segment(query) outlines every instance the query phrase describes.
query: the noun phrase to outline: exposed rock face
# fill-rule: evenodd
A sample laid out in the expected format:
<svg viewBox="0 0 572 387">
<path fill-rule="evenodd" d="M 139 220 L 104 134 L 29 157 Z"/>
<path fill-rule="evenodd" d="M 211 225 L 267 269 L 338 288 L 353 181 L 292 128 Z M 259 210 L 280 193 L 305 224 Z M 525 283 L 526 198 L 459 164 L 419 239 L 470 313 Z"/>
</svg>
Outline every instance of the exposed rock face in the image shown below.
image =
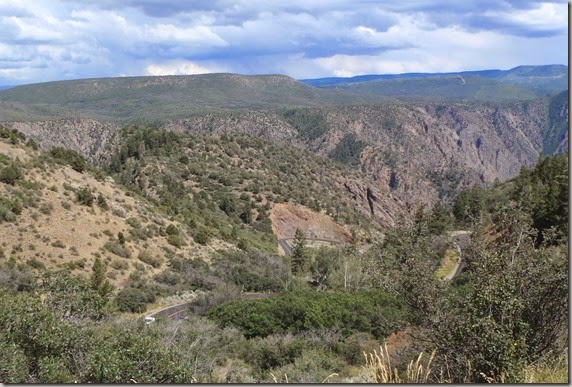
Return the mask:
<svg viewBox="0 0 572 387">
<path fill-rule="evenodd" d="M 544 148 L 542 131 L 550 127 L 546 101 L 536 101 L 501 105 L 468 103 L 424 104 L 392 104 L 312 108 L 326 118 L 328 130 L 318 137 L 304 142 L 296 130 L 276 111 L 230 111 L 197 115 L 167 123 L 161 128 L 166 130 L 204 132 L 217 134 L 232 131 L 242 132 L 270 141 L 275 141 L 304 148 L 326 156 L 331 155 L 345 135 L 352 134 L 363 145 L 356 172 L 364 177 L 351 183 L 339 181 L 340 187 L 344 187 L 350 204 L 380 223 L 393 223 L 404 214 L 400 212 L 405 208 L 411 213 L 418 205 L 425 204 L 430 206 L 440 199 L 453 197 L 462 187 L 476 183 L 490 186 L 495 180 L 504 181 L 517 175 L 522 166 L 533 166 Z M 7 127 L 17 129 L 34 139 L 45 149 L 55 146 L 64 146 L 78 151 L 91 161 L 100 162 L 106 159 L 114 145 L 117 127 L 89 119 L 81 120 L 64 120 L 29 123 L 4 123 Z M 558 149 L 566 148 L 567 130 L 565 130 Z M 556 113 L 568 117 L 567 105 Z"/>
<path fill-rule="evenodd" d="M 406 205 L 402 200 L 395 196 L 385 187 L 381 187 L 377 188 L 373 186 L 369 186 L 356 181 L 343 181 L 341 183 L 346 191 L 339 194 L 349 197 L 351 203 L 362 213 L 368 215 L 379 224 L 383 226 L 395 226 L 399 220 L 407 216 Z"/>
<path fill-rule="evenodd" d="M 218 114 L 208 114 L 170 122 L 163 127 L 164 130 L 221 133 L 230 131 L 244 133 L 256 136 L 265 139 L 286 142 L 290 142 L 295 139 L 297 135 L 297 131 L 284 121 L 279 119 L 277 115 L 269 112 L 260 112 L 251 111 L 247 112 L 238 112 Z M 296 141 L 297 144 L 301 146 L 302 142 Z"/>
<path fill-rule="evenodd" d="M 406 203 L 412 209 L 422 203 L 430 205 L 440 198 L 453 196 L 461 187 L 476 183 L 491 185 L 495 180 L 504 181 L 518 174 L 522 166 L 533 166 L 543 149 L 542 129 L 548 125 L 545 102 L 539 100 L 520 104 L 493 105 L 470 103 L 427 104 L 388 104 L 373 106 L 340 106 L 317 109 L 326 117 L 329 129 L 325 134 L 311 141 L 302 142 L 296 131 L 275 112 L 237 112 L 221 114 L 212 114 L 169 123 L 164 128 L 168 130 L 183 130 L 218 133 L 231 130 L 248 133 L 272 141 L 278 141 L 300 146 L 326 156 L 330 155 L 346 134 L 353 133 L 361 141 L 367 144 L 361 153 L 359 169 L 375 181 L 375 189 L 384 191 L 387 186 L 393 195 Z M 375 206 L 365 193 L 366 205 L 375 216 Z"/>
<path fill-rule="evenodd" d="M 274 205 L 271 212 L 270 218 L 272 222 L 272 227 L 274 232 L 278 238 L 293 238 L 297 228 L 302 230 L 307 238 L 318 239 L 325 239 L 343 242 L 348 242 L 351 238 L 351 234 L 346 230 L 335 222 L 327 215 L 313 211 L 303 206 L 289 203 L 280 203 Z"/>
<path fill-rule="evenodd" d="M 23 133 L 28 137 L 34 139 L 43 150 L 47 150 L 58 146 L 68 148 L 76 151 L 81 154 L 89 161 L 98 164 L 102 162 L 108 158 L 115 143 L 115 136 L 119 128 L 109 123 L 105 123 L 90 119 L 62 119 L 54 121 L 24 122 L 4 122 L 3 125 L 10 129 L 16 129 Z"/>
<path fill-rule="evenodd" d="M 479 182 L 490 186 L 496 179 L 503 181 L 515 176 L 523 165 L 533 166 L 542 150 L 542 139 L 540 129 L 546 125 L 546 117 L 541 102 L 503 107 L 469 104 L 425 105 L 397 105 L 346 107 L 328 111 L 327 116 L 331 130 L 325 135 L 324 146 L 317 151 L 327 155 L 335 146 L 342 133 L 352 132 L 369 145 L 361 153 L 360 169 L 374 179 L 378 185 L 389 187 L 394 195 L 410 204 L 421 203 L 431 204 L 441 196 L 452 196 L 461 186 Z"/>
<path fill-rule="evenodd" d="M 569 107 L 568 92 L 567 90 L 564 92 L 559 94 L 550 101 L 549 110 L 550 124 L 547 128 L 543 136 L 544 138 L 544 153 L 549 154 L 554 152 L 561 153 L 568 150 Z"/>
</svg>

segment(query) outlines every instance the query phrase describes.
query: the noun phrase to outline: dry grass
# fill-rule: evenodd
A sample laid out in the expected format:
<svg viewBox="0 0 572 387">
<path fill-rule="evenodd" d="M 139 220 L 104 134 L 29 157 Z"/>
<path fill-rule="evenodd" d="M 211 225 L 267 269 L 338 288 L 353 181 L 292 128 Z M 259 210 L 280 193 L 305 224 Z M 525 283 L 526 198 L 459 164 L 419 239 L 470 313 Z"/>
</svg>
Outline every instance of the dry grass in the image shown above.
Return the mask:
<svg viewBox="0 0 572 387">
<path fill-rule="evenodd" d="M 372 378 L 375 383 L 428 383 L 432 371 L 431 364 L 435 356 L 435 350 L 431 355 L 428 361 L 424 365 L 422 360 L 423 356 L 423 352 L 420 353 L 416 360 L 412 360 L 408 365 L 405 380 L 399 376 L 399 372 L 397 368 L 392 366 L 386 343 L 380 350 L 379 355 L 376 350 L 368 355 L 364 352 L 366 363 L 364 367 L 366 371 L 371 372 Z"/>
<path fill-rule="evenodd" d="M 565 351 L 561 356 L 550 360 L 544 359 L 527 367 L 525 371 L 525 383 L 562 383 L 569 384 L 568 361 L 568 351 Z"/>
<path fill-rule="evenodd" d="M 9 144 L 0 140 L 0 154 L 12 158 L 18 158 L 26 163 L 22 168 L 25 182 L 35 182 L 39 187 L 34 190 L 35 200 L 33 207 L 25 207 L 13 222 L 2 222 L 2 240 L 6 254 L 10 253 L 14 246 L 22 246 L 12 254 L 17 261 L 26 261 L 32 257 L 36 257 L 49 269 L 55 269 L 85 258 L 85 263 L 74 268 L 76 274 L 89 275 L 95 256 L 111 257 L 113 255 L 104 248 L 105 243 L 117 236 L 120 231 L 128 237 L 131 227 L 126 220 L 131 217 L 139 219 L 144 227 L 153 222 L 150 218 L 161 220 L 164 224 L 173 223 L 158 211 L 154 211 L 152 206 L 129 194 L 119 185 L 108 178 L 101 181 L 88 172 L 80 173 L 67 166 L 55 165 L 43 170 L 32 165 L 32 161 L 41 154 L 23 146 Z M 165 267 L 164 247 L 169 247 L 166 238 L 157 234 L 147 240 L 149 253 L 162 259 L 162 265 L 145 265 L 147 275 L 152 276 Z M 106 210 L 94 204 L 90 207 L 83 206 L 75 201 L 74 189 L 87 186 L 94 190 L 96 196 L 101 194 L 106 200 L 110 209 Z M 208 257 L 217 249 L 228 249 L 228 243 L 215 240 L 208 246 L 192 245 L 179 252 L 192 257 Z M 109 267 L 108 272 L 113 275 L 112 282 L 117 286 L 122 287 L 128 280 L 130 272 Z M 0 182 L 0 195 L 10 197 L 10 191 L 25 190 L 18 186 L 12 187 Z M 128 238 L 125 246 L 133 251 L 138 251 L 141 241 Z"/>
</svg>

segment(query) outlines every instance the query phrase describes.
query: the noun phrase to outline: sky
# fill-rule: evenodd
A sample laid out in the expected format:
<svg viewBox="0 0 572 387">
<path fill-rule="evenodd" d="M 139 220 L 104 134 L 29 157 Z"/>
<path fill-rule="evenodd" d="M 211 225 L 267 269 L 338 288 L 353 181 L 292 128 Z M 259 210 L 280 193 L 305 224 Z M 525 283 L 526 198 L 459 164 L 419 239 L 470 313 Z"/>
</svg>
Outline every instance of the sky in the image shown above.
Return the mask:
<svg viewBox="0 0 572 387">
<path fill-rule="evenodd" d="M 446 72 L 489 69 L 508 69 L 521 65 L 568 64 L 568 1 L 489 0 L 206 0 L 0 0 L 0 85 L 11 85 L 70 79 L 125 76 L 194 74 L 227 72 L 243 74 L 283 74 L 299 79 L 339 76 L 346 77 L 367 74 L 393 74 L 411 72 Z"/>
</svg>

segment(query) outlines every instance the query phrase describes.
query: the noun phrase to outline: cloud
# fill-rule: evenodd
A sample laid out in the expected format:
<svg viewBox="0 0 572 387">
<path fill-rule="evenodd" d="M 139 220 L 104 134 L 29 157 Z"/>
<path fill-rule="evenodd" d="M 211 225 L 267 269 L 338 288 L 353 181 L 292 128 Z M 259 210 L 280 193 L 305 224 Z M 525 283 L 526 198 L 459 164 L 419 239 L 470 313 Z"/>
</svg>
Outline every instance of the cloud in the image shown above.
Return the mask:
<svg viewBox="0 0 572 387">
<path fill-rule="evenodd" d="M 189 61 L 175 61 L 175 62 L 156 64 L 151 64 L 146 67 L 145 72 L 146 75 L 158 76 L 167 75 L 184 75 L 201 74 L 217 72 L 225 72 L 224 68 L 220 67 L 205 67 Z"/>
<path fill-rule="evenodd" d="M 438 69 L 445 71 L 520 65 L 533 60 L 549 63 L 567 63 L 566 49 L 567 5 L 564 1 L 448 0 L 407 0 L 383 2 L 375 0 L 273 0 L 214 0 L 210 1 L 154 0 L 21 0 L 17 2 L 0 0 L 0 69 L 0 84 L 86 77 L 215 71 L 247 73 L 283 73 L 300 78 L 378 72 L 431 71 Z M 532 50 L 539 50 L 544 57 L 534 58 Z"/>
</svg>

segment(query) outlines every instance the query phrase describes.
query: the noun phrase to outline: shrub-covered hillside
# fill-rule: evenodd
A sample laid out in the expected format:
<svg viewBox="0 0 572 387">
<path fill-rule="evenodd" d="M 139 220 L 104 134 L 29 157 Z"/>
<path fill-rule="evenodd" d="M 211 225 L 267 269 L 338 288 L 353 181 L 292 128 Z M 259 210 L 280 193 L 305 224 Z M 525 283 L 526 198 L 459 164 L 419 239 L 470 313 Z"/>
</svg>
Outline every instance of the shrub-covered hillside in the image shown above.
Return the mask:
<svg viewBox="0 0 572 387">
<path fill-rule="evenodd" d="M 133 127 L 124 129 L 119 145 L 105 170 L 97 169 L 72 150 L 57 148 L 42 152 L 20 132 L 0 129 L 0 221 L 3 231 L 0 254 L 0 381 L 8 383 L 94 383 L 337 382 L 429 382 L 433 383 L 494 382 L 566 382 L 568 378 L 568 155 L 544 158 L 509 182 L 486 189 L 477 186 L 461 191 L 452 205 L 442 204 L 417 211 L 414 220 L 377 230 L 361 206 L 343 198 L 343 182 L 361 182 L 348 168 L 307 152 L 237 134 L 219 135 L 172 133 Z M 327 214 L 353 232 L 349 243 L 331 244 L 313 240 L 298 228 L 288 256 L 278 255 L 278 246 L 269 215 L 274 205 L 288 201 Z M 142 318 L 158 308 L 188 301 L 186 319 L 159 316 L 149 325 Z"/>
</svg>

